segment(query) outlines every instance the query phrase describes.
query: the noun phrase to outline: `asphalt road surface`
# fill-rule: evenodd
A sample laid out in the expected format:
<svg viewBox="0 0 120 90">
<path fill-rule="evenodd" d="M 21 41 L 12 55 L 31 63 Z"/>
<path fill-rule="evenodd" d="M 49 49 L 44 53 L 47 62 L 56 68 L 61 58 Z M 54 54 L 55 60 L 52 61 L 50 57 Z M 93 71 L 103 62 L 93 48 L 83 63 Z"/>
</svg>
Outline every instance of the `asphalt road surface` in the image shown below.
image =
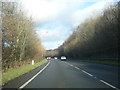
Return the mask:
<svg viewBox="0 0 120 90">
<path fill-rule="evenodd" d="M 81 69 L 86 71 L 100 79 L 116 87 L 119 87 L 120 89 L 120 76 L 119 78 L 120 71 L 120 67 L 113 66 L 101 64 L 92 63 L 84 62 L 80 62 L 80 60 L 67 60 L 67 62 Z"/>
<path fill-rule="evenodd" d="M 92 64 L 94 65 L 87 63 L 82 63 L 75 61 L 74 62 L 69 60 L 65 61 L 55 60 L 48 60 L 50 61 L 46 64 L 34 70 L 29 73 L 24 75 L 9 82 L 2 87 L 5 88 L 118 88 L 116 83 L 117 83 L 117 76 L 113 74 L 109 72 L 112 71 L 110 67 L 109 70 L 103 69 L 105 66 L 102 68 L 101 65 L 97 64 Z M 113 79 L 111 80 L 112 81 L 104 79 L 108 73 L 109 74 L 107 78 L 108 79 Z M 110 82 L 115 82 L 115 84 L 114 84 Z M 103 73 L 105 74 L 100 74 L 100 72 Z M 114 81 L 115 79 L 116 81 Z M 98 71 L 99 70 L 101 71 Z M 113 72 L 114 73 L 115 71 Z M 113 75 L 110 75 L 111 74 Z M 101 78 L 102 77 L 104 78 Z M 111 83 L 108 83 L 109 82 Z"/>
</svg>

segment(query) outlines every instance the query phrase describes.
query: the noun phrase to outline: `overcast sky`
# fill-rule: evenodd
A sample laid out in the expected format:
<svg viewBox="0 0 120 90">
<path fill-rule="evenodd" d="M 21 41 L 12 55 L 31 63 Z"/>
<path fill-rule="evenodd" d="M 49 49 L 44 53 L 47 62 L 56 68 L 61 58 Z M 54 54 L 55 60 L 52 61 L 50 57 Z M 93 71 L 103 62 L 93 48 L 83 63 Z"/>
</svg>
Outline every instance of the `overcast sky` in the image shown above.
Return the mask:
<svg viewBox="0 0 120 90">
<path fill-rule="evenodd" d="M 26 13 L 28 16 L 32 16 L 33 20 L 36 22 L 35 29 L 37 33 L 41 39 L 42 43 L 46 50 L 50 49 L 54 49 L 61 45 L 72 33 L 74 29 L 75 28 L 87 18 L 93 16 L 97 14 L 99 14 L 104 10 L 105 6 L 107 6 L 108 1 L 110 2 L 110 0 L 26 0 L 22 0 L 22 3 L 25 9 Z"/>
</svg>

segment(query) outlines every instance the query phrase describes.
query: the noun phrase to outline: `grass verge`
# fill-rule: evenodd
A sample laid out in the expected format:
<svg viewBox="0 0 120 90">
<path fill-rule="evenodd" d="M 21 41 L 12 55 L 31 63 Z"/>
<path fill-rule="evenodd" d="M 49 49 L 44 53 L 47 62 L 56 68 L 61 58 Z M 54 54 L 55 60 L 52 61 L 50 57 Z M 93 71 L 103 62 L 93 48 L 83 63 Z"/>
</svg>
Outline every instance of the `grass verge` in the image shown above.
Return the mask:
<svg viewBox="0 0 120 90">
<path fill-rule="evenodd" d="M 2 73 L 2 83 L 0 83 L 0 85 L 3 85 L 9 81 L 24 74 L 34 69 L 43 64 L 47 62 L 47 60 L 45 59 L 39 62 L 34 64 L 35 65 L 30 64 L 24 65 L 20 67 L 16 68 L 14 68 L 4 73 Z"/>
<path fill-rule="evenodd" d="M 120 61 L 112 60 L 81 60 L 79 61 L 86 62 L 90 62 L 94 63 L 103 64 L 115 66 L 120 66 Z"/>
</svg>

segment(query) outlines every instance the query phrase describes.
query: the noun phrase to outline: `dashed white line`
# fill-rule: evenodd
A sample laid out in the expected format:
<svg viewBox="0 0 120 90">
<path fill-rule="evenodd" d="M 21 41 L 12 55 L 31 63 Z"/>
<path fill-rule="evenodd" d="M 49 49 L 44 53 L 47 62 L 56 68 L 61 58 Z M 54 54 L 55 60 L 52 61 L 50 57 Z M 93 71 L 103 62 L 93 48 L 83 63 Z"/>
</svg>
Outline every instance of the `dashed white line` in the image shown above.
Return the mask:
<svg viewBox="0 0 120 90">
<path fill-rule="evenodd" d="M 94 78 L 96 78 L 95 76 Z"/>
<path fill-rule="evenodd" d="M 89 75 L 89 76 L 93 76 L 93 75 L 83 70 L 81 71 L 83 72 Z"/>
<path fill-rule="evenodd" d="M 50 60 L 47 65 L 35 75 L 25 83 L 21 86 L 18 88 L 21 89 L 23 88 L 27 85 L 34 79 L 44 70 L 45 70 L 50 63 Z"/>
<path fill-rule="evenodd" d="M 81 70 L 77 67 L 74 67 L 79 70 Z"/>
<path fill-rule="evenodd" d="M 72 66 L 77 69 L 80 70 L 81 69 L 75 66 L 73 66 L 72 64 L 67 63 L 68 65 Z M 86 73 L 86 74 L 88 74 L 89 76 L 93 76 L 93 75 L 83 70 L 82 70 L 82 72 Z M 65 62 L 66 63 L 66 62 Z"/>
<path fill-rule="evenodd" d="M 67 64 L 71 66 L 72 66 L 74 65 L 64 62 Z"/>
<path fill-rule="evenodd" d="M 102 80 L 100 80 L 101 82 L 113 88 L 117 89 L 119 89 L 114 86 Z M 90 76 L 94 76 L 93 75 L 83 70 L 81 70 L 83 72 Z M 75 68 L 80 70 L 80 67 L 79 69 L 78 67 L 71 65 L 73 64 L 65 63 L 67 64 L 74 67 Z M 96 78 L 98 77 L 93 77 Z"/>
<path fill-rule="evenodd" d="M 116 87 L 102 80 L 100 80 L 101 82 L 113 88 L 114 88 L 118 89 Z"/>
<path fill-rule="evenodd" d="M 68 64 L 65 62 L 64 62 L 64 63 Z"/>
<path fill-rule="evenodd" d="M 73 66 L 71 63 L 70 66 Z"/>
<path fill-rule="evenodd" d="M 71 64 L 64 62 L 67 64 L 79 70 L 79 68 L 75 66 L 74 66 Z"/>
<path fill-rule="evenodd" d="M 74 65 L 67 63 L 71 66 L 72 66 Z"/>
</svg>

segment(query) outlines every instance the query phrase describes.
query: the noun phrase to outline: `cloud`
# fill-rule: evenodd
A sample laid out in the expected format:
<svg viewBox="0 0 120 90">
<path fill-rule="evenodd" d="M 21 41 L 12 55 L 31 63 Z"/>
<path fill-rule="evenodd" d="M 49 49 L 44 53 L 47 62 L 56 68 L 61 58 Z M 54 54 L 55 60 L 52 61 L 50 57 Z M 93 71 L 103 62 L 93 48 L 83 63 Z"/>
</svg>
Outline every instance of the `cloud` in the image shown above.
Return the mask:
<svg viewBox="0 0 120 90">
<path fill-rule="evenodd" d="M 104 3 L 108 1 L 113 1 L 111 0 L 21 0 L 25 9 L 26 9 L 27 14 L 30 16 L 32 16 L 35 21 L 43 23 L 44 22 L 48 22 L 56 20 L 62 17 L 70 17 L 68 16 L 75 12 L 78 8 L 84 5 L 85 5 L 85 3 L 90 2 L 94 2 L 96 3 L 97 1 L 97 4 L 93 5 L 89 10 L 89 7 L 87 8 L 88 10 L 85 9 L 85 12 L 84 9 L 79 11 L 78 9 L 78 12 L 83 13 L 87 12 L 87 11 L 90 12 L 92 11 L 90 10 L 97 8 L 97 9 L 101 9 L 104 5 Z M 85 15 L 86 17 L 88 13 Z"/>
<path fill-rule="evenodd" d="M 36 23 L 36 28 L 35 28 L 37 33 L 41 39 L 43 44 L 44 45 L 46 49 L 51 49 L 56 48 L 63 43 L 72 32 L 71 29 L 75 27 L 81 23 L 84 22 L 85 19 L 91 16 L 95 15 L 95 13 L 101 13 L 105 6 L 107 1 L 110 1 L 108 0 L 21 0 L 25 9 L 26 13 L 28 16 L 32 16 L 33 19 Z"/>
<path fill-rule="evenodd" d="M 83 3 L 83 2 L 80 1 L 82 0 L 21 0 L 25 9 L 26 9 L 27 14 L 32 16 L 34 20 L 40 22 L 38 21 L 43 22 L 51 21 L 55 20 L 60 17 L 66 15 L 64 14 L 69 14 L 69 12 L 73 11 L 73 10 Z"/>
<path fill-rule="evenodd" d="M 48 40 L 48 42 L 53 41 L 51 42 L 56 41 L 64 41 L 68 36 L 69 38 L 69 35 L 73 32 L 71 31 L 70 33 L 70 29 L 67 28 L 63 26 L 58 26 L 60 27 L 53 28 L 55 29 L 51 28 L 53 30 L 48 29 L 50 28 L 46 29 L 40 29 L 38 28 L 36 32 L 37 32 L 38 36 L 39 35 L 43 42 L 47 42 Z"/>
<path fill-rule="evenodd" d="M 81 10 L 77 10 L 71 17 L 72 18 L 71 21 L 73 24 L 71 25 L 76 26 L 77 26 L 81 23 L 85 21 L 85 19 L 89 18 L 90 17 L 96 16 L 97 14 L 101 14 L 105 7 L 106 3 L 105 1 L 100 1 L 102 2 L 99 2 L 87 8 Z"/>
<path fill-rule="evenodd" d="M 72 32 L 73 31 L 70 31 L 70 28 L 58 23 L 59 24 L 49 24 L 51 25 L 46 24 L 46 25 L 40 28 L 38 28 L 40 27 L 36 28 L 37 35 L 38 34 L 42 41 L 44 46 L 47 50 L 50 49 L 54 49 L 61 45 L 64 41 L 65 39 L 66 41 L 66 37 L 67 39 Z"/>
<path fill-rule="evenodd" d="M 52 41 L 48 42 L 43 42 L 44 47 L 46 50 L 53 49 L 57 48 L 58 46 L 63 45 L 61 44 L 65 41 Z"/>
</svg>

